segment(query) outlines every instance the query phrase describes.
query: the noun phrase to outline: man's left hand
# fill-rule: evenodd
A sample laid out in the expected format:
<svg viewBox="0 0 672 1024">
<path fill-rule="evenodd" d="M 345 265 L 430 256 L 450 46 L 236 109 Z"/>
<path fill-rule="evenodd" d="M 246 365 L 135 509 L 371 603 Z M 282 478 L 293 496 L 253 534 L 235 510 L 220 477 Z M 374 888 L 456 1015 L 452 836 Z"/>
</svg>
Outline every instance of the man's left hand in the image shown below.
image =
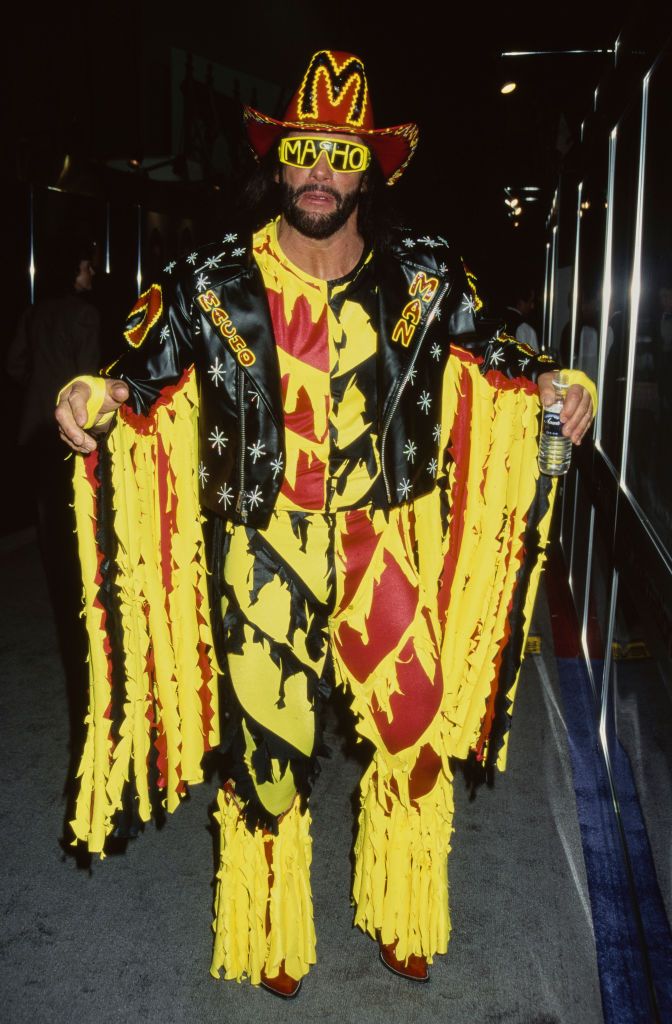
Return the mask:
<svg viewBox="0 0 672 1024">
<path fill-rule="evenodd" d="M 569 437 L 575 445 L 579 445 L 583 437 L 590 427 L 594 417 L 591 398 L 588 391 L 580 385 L 576 384 L 568 388 L 560 418 L 563 424 L 563 435 Z M 539 375 L 537 382 L 541 403 L 547 408 L 556 402 L 556 394 L 553 384 L 553 372 L 546 372 Z"/>
</svg>

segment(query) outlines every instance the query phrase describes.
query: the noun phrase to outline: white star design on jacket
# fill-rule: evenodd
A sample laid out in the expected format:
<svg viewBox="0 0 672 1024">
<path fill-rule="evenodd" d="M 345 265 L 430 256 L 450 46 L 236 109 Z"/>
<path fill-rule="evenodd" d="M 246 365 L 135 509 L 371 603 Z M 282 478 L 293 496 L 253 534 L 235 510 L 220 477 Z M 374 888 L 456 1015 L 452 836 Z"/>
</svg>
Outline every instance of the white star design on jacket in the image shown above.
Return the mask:
<svg viewBox="0 0 672 1024">
<path fill-rule="evenodd" d="M 398 486 L 397 488 L 402 498 L 407 499 L 412 491 L 412 486 L 408 479 L 404 478 Z"/>
<path fill-rule="evenodd" d="M 198 278 L 196 282 L 196 286 L 200 293 L 206 290 L 210 287 L 210 281 L 205 274 L 201 273 Z"/>
<path fill-rule="evenodd" d="M 414 441 L 410 440 L 406 442 L 403 450 L 406 457 L 409 462 L 414 463 L 417 450 L 417 445 Z"/>
<path fill-rule="evenodd" d="M 425 414 L 428 414 L 432 403 L 431 397 L 428 391 L 423 390 L 417 403 L 418 407 L 420 407 Z"/>
<path fill-rule="evenodd" d="M 217 493 L 219 502 L 223 504 L 225 511 L 229 506 L 233 499 L 233 493 L 232 489 L 229 485 L 225 484 L 219 488 Z"/>
<path fill-rule="evenodd" d="M 223 243 L 234 243 L 238 237 L 237 233 L 227 233 L 223 238 Z"/>
<path fill-rule="evenodd" d="M 207 482 L 209 478 L 209 473 L 206 468 L 203 462 L 199 463 L 198 471 L 199 479 L 202 487 L 204 487 Z"/>
<path fill-rule="evenodd" d="M 439 345 L 435 342 L 430 349 L 430 353 L 432 357 L 438 361 L 441 356 L 441 349 Z"/>
<path fill-rule="evenodd" d="M 251 508 L 253 509 L 261 503 L 263 495 L 261 489 L 259 485 L 256 485 L 253 491 L 247 492 L 247 497 Z"/>
<path fill-rule="evenodd" d="M 208 374 L 217 388 L 220 381 L 223 381 L 226 371 L 223 366 L 219 361 L 218 357 L 215 357 L 214 363 L 209 367 Z"/>
<path fill-rule="evenodd" d="M 502 362 L 504 358 L 504 354 L 502 348 L 498 348 L 493 350 L 492 354 L 490 359 L 491 365 L 496 366 Z"/>
<path fill-rule="evenodd" d="M 165 343 L 169 339 L 171 334 L 170 329 L 168 325 L 164 325 L 160 333 L 160 338 L 161 342 Z"/>
<path fill-rule="evenodd" d="M 175 261 L 170 261 L 164 268 L 164 272 L 170 274 L 172 273 L 172 271 L 175 267 L 177 265 Z"/>
<path fill-rule="evenodd" d="M 271 467 L 273 471 L 273 476 L 275 480 L 278 475 L 283 472 L 284 467 L 282 453 L 278 457 L 271 462 Z"/>
<path fill-rule="evenodd" d="M 192 252 L 186 257 L 186 261 L 193 266 L 195 264 L 197 257 L 197 252 Z"/>
<path fill-rule="evenodd" d="M 248 450 L 255 465 L 259 458 L 266 454 L 265 449 L 265 445 L 262 441 L 257 441 L 252 446 L 248 446 Z"/>
<path fill-rule="evenodd" d="M 228 439 L 216 426 L 209 436 L 208 440 L 210 441 L 213 449 L 217 448 L 217 454 L 221 455 L 223 449 L 227 446 Z"/>
</svg>

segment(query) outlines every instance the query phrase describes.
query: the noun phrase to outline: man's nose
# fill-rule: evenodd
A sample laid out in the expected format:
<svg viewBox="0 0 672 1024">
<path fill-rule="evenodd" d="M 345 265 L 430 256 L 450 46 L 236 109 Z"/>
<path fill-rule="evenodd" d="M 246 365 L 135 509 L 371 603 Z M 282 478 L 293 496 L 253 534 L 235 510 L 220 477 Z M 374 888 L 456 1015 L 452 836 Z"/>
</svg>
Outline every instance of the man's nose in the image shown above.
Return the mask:
<svg viewBox="0 0 672 1024">
<path fill-rule="evenodd" d="M 323 152 L 311 170 L 310 176 L 316 180 L 320 181 L 333 178 L 333 171 L 325 153 Z"/>
</svg>

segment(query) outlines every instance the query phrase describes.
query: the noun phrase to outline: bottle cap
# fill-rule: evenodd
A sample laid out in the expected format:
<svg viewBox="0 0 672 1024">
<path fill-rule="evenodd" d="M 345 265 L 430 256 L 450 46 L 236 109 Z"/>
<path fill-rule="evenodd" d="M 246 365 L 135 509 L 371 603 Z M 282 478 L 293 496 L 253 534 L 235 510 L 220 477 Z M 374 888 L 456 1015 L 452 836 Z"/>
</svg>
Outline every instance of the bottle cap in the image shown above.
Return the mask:
<svg viewBox="0 0 672 1024">
<path fill-rule="evenodd" d="M 558 390 L 563 392 L 563 396 L 570 385 L 569 374 L 564 370 L 558 370 L 554 372 L 553 382 L 553 386 Z"/>
</svg>

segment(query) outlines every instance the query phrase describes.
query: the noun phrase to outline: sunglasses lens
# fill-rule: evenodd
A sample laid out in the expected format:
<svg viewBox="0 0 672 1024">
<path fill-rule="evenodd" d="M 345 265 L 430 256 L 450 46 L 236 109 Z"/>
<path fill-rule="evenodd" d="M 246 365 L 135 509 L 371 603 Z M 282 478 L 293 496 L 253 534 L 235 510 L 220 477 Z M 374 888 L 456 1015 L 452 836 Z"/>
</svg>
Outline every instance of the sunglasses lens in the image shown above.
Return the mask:
<svg viewBox="0 0 672 1024">
<path fill-rule="evenodd" d="M 365 160 L 368 151 L 362 146 L 356 143 L 352 143 L 345 141 L 335 140 L 328 143 L 330 147 L 329 159 L 333 170 L 343 172 L 353 172 L 362 170 L 366 167 Z"/>
<path fill-rule="evenodd" d="M 316 164 L 322 154 L 325 154 L 333 172 L 356 172 L 365 170 L 370 162 L 370 152 L 368 148 L 358 143 L 341 140 L 324 139 L 308 136 L 299 138 L 283 138 L 280 143 L 279 158 L 282 163 L 299 168 L 310 169 Z"/>
<path fill-rule="evenodd" d="M 279 152 L 279 157 L 282 162 L 290 166 L 301 168 L 308 168 L 313 166 L 319 157 L 319 153 L 315 140 L 311 138 L 285 138 L 281 140 Z"/>
</svg>

